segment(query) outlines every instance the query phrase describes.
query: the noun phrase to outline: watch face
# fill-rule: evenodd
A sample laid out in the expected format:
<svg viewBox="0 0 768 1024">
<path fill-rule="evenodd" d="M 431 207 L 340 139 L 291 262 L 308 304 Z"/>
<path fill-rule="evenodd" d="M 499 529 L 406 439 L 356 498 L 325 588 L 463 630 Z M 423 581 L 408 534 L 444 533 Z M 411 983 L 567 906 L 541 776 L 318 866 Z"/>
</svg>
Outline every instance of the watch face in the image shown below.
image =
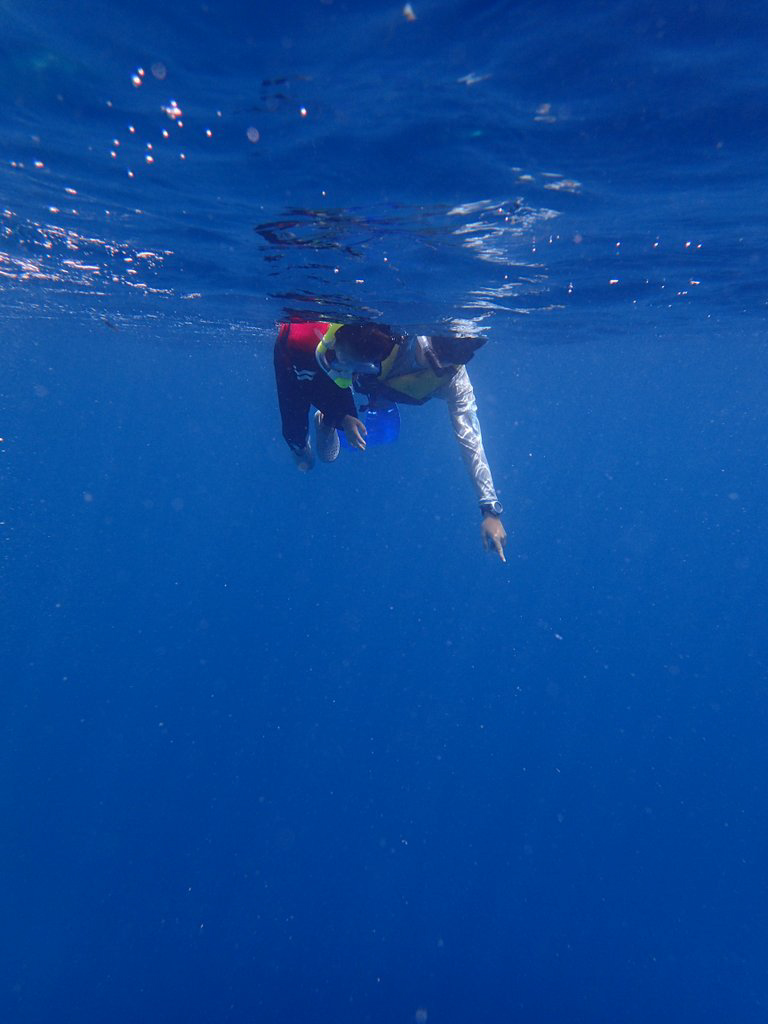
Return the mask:
<svg viewBox="0 0 768 1024">
<path fill-rule="evenodd" d="M 486 504 L 483 508 L 484 513 L 499 516 L 503 513 L 503 507 L 499 501 L 494 501 Z"/>
</svg>

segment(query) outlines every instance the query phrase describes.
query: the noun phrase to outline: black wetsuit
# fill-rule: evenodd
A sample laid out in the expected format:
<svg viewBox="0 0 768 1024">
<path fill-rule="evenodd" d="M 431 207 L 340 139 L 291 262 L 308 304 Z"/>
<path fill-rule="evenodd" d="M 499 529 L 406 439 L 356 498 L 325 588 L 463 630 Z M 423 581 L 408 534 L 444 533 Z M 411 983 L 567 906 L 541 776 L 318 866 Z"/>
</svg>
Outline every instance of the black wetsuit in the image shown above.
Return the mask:
<svg viewBox="0 0 768 1024">
<path fill-rule="evenodd" d="M 274 365 L 283 436 L 292 451 L 299 453 L 305 450 L 308 442 L 309 412 L 312 406 L 320 410 L 329 426 L 340 427 L 346 415 L 357 416 L 357 411 L 351 390 L 338 387 L 321 369 L 316 361 L 315 350 L 322 334 L 318 337 L 314 328 L 325 328 L 329 325 L 305 324 L 281 324 L 274 352 Z"/>
</svg>

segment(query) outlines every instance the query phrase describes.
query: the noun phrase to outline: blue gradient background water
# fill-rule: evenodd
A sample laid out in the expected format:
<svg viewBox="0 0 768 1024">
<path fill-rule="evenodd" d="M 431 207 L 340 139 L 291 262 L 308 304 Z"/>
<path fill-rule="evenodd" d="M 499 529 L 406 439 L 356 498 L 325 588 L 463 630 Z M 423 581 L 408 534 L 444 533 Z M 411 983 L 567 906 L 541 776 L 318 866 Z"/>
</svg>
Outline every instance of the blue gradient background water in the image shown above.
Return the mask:
<svg viewBox="0 0 768 1024">
<path fill-rule="evenodd" d="M 762 5 L 702 3 L 414 3 L 415 22 L 383 3 L 6 3 L 1 6 L 3 91 L 0 402 L 1 563 L 0 1006 L 4 1022 L 544 1022 L 762 1022 L 768 1011 L 766 912 L 766 249 L 766 16 Z M 443 408 L 404 409 L 399 443 L 299 476 L 281 440 L 270 365 L 274 323 L 286 313 L 366 315 L 411 328 L 480 330 L 490 341 L 471 365 L 486 441 L 510 532 L 507 567 L 482 555 L 474 501 Z M 173 97 L 183 111 L 183 128 L 161 111 Z"/>
</svg>

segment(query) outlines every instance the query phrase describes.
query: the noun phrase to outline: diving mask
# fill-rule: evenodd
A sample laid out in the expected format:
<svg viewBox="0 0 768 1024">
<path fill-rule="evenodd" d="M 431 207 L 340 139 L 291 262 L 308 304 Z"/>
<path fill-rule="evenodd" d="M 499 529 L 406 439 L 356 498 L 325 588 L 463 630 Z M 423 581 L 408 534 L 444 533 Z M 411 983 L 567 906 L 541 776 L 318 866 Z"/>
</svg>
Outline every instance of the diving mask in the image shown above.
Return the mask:
<svg viewBox="0 0 768 1024">
<path fill-rule="evenodd" d="M 321 368 L 334 382 L 338 387 L 346 389 L 351 387 L 355 377 L 362 375 L 377 375 L 380 371 L 380 365 L 372 362 L 365 362 L 347 358 L 343 351 L 336 351 L 336 333 L 344 324 L 330 324 L 315 350 L 316 360 Z"/>
</svg>

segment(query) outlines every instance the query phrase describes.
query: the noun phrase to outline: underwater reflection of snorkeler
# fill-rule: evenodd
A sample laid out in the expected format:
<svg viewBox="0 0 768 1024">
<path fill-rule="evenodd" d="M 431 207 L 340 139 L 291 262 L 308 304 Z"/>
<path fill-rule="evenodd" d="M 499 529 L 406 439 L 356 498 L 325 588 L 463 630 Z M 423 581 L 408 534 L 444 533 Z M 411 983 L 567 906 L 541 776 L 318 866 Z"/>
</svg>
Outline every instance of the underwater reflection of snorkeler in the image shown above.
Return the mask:
<svg viewBox="0 0 768 1024">
<path fill-rule="evenodd" d="M 399 335 L 384 325 L 292 322 L 281 324 L 275 347 L 274 362 L 283 433 L 299 469 L 306 472 L 315 465 L 309 434 L 309 410 L 314 405 L 317 452 L 320 461 L 333 462 L 340 452 L 339 430 L 348 446 L 364 452 L 372 423 L 378 418 L 377 430 L 384 424 L 383 439 L 391 439 L 398 427 L 397 403 L 420 405 L 437 396 L 447 401 L 455 434 L 481 508 L 483 545 L 505 561 L 506 532 L 500 519 L 503 511 L 495 490 L 482 439 L 473 389 L 465 365 L 484 341 L 474 338 Z M 365 423 L 358 412 L 352 390 L 365 400 Z"/>
</svg>

